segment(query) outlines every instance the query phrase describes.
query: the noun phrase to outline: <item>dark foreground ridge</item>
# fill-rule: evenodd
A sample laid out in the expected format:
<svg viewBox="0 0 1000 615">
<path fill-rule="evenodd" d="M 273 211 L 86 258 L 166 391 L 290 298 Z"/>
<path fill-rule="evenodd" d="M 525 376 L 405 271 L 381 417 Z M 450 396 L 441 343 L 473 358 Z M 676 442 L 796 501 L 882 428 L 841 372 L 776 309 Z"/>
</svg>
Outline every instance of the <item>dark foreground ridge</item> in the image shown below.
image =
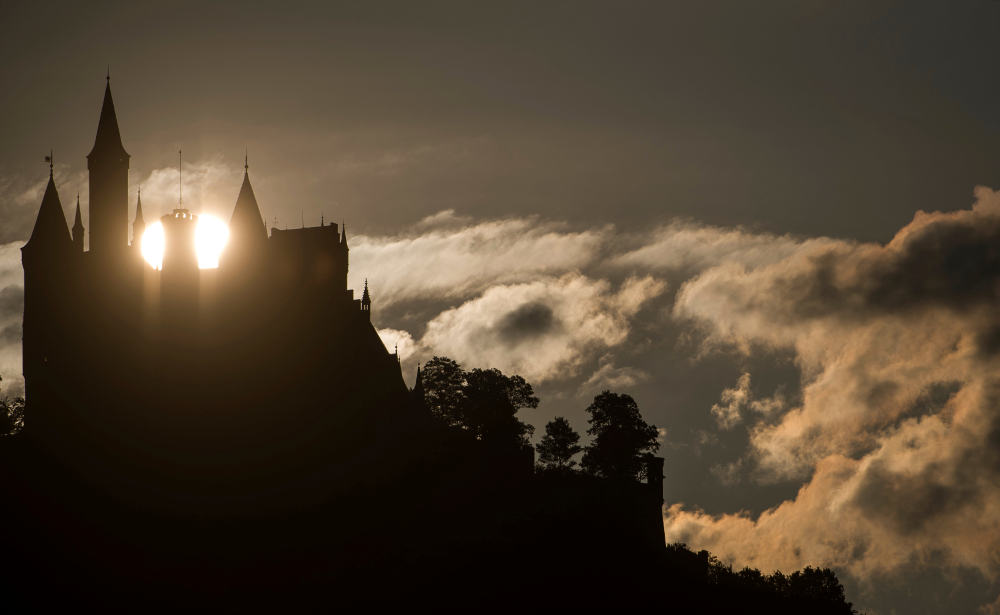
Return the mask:
<svg viewBox="0 0 1000 615">
<path fill-rule="evenodd" d="M 589 409 L 594 440 L 582 459 L 586 473 L 572 470 L 576 436 L 555 421 L 539 449 L 545 470 L 536 468 L 527 426 L 513 417 L 518 408 L 538 405 L 528 383 L 493 370 L 464 371 L 445 358 L 435 358 L 412 392 L 403 384 L 397 355 L 388 353 L 371 323 L 372 298 L 366 285 L 360 300 L 347 287 L 348 253 L 346 231 L 333 225 L 267 233 L 247 172 L 230 222 L 231 240 L 217 269 L 199 269 L 194 249 L 198 215 L 179 206 L 161 219 L 165 249 L 159 269 L 144 261 L 138 243 L 145 225 L 138 201 L 131 245 L 128 241 L 128 164 L 108 84 L 94 147 L 87 159 L 90 172 L 89 251 L 79 210 L 70 233 L 52 176 L 22 260 L 25 268 L 24 367 L 26 397 L 21 434 L 0 438 L 3 585 L 7 605 L 26 610 L 45 610 L 64 603 L 125 608 L 323 609 L 418 604 L 474 610 L 671 607 L 686 612 L 851 612 L 833 573 L 810 569 L 787 577 L 733 572 L 706 554 L 663 545 L 662 460 L 649 454 L 656 430 L 642 421 L 631 397 L 604 392 Z"/>
</svg>

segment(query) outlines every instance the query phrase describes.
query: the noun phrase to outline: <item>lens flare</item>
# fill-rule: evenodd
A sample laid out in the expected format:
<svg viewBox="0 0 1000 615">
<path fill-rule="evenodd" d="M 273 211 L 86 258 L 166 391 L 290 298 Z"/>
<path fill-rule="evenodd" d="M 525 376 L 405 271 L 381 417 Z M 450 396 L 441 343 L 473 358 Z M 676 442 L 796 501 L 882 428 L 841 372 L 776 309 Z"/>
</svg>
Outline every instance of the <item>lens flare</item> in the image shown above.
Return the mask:
<svg viewBox="0 0 1000 615">
<path fill-rule="evenodd" d="M 147 226 L 142 236 L 140 245 L 141 253 L 145 261 L 156 270 L 161 270 L 165 246 L 165 236 L 163 226 L 161 222 L 157 221 Z"/>
<path fill-rule="evenodd" d="M 229 234 L 229 229 L 222 221 L 212 216 L 203 214 L 198 217 L 195 233 L 195 244 L 199 269 L 218 268 L 220 258 L 228 240 Z"/>
</svg>

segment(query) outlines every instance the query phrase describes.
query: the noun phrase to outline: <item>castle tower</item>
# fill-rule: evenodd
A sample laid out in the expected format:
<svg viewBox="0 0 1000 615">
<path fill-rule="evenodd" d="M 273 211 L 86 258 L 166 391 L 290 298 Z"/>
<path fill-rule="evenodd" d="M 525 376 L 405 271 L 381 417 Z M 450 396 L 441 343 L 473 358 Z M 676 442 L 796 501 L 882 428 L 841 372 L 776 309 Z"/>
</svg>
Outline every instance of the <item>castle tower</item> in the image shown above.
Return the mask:
<svg viewBox="0 0 1000 615">
<path fill-rule="evenodd" d="M 69 282 L 66 278 L 67 263 L 74 248 L 50 167 L 50 176 L 33 230 L 28 241 L 22 249 L 22 261 L 24 272 L 24 308 L 22 352 L 27 402 L 36 406 L 44 383 L 53 376 L 59 364 L 62 325 L 61 310 L 65 308 L 65 296 Z"/>
<path fill-rule="evenodd" d="M 75 251 L 80 253 L 84 252 L 85 229 L 82 223 L 81 211 L 79 199 L 79 194 L 77 194 L 77 198 L 75 216 L 75 221 L 72 230 L 72 239 L 73 247 Z"/>
<path fill-rule="evenodd" d="M 129 155 L 123 147 L 108 78 L 97 132 L 93 148 L 87 156 L 89 174 L 90 252 L 101 255 L 114 254 L 128 247 L 128 211 L 127 200 Z"/>
</svg>

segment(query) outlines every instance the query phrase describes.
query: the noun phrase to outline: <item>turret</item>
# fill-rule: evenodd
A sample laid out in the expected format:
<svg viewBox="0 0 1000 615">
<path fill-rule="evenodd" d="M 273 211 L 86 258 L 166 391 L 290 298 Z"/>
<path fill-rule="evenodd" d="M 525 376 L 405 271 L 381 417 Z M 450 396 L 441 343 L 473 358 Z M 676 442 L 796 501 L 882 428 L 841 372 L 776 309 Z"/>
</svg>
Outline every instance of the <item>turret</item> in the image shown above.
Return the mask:
<svg viewBox="0 0 1000 615">
<path fill-rule="evenodd" d="M 87 156 L 89 174 L 90 250 L 96 254 L 108 255 L 124 250 L 128 245 L 128 208 L 127 203 L 128 173 L 130 156 L 123 147 L 110 87 L 110 78 L 108 77 L 99 123 L 93 148 Z"/>
<path fill-rule="evenodd" d="M 81 253 L 84 251 L 85 229 L 82 223 L 81 208 L 79 198 L 79 194 L 77 194 L 77 198 L 74 224 L 72 230 L 72 240 L 74 251 Z"/>
<path fill-rule="evenodd" d="M 365 282 L 363 294 L 361 301 L 361 311 L 370 322 L 371 316 L 371 299 L 368 288 L 367 279 L 365 279 Z"/>
</svg>

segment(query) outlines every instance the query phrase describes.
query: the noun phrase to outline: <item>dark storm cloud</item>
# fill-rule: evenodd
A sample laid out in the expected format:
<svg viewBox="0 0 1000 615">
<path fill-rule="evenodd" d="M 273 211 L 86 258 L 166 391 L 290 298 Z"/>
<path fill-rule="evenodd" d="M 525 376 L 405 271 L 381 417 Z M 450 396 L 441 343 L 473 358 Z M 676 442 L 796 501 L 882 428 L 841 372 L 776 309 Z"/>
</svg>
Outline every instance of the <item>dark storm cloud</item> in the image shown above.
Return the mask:
<svg viewBox="0 0 1000 615">
<path fill-rule="evenodd" d="M 822 317 L 835 313 L 848 317 L 866 318 L 871 312 L 890 312 L 939 306 L 952 310 L 965 311 L 995 303 L 1000 295 L 1000 217 L 993 212 L 984 211 L 974 216 L 948 216 L 921 214 L 888 247 L 877 249 L 858 249 L 848 246 L 835 246 L 810 256 L 810 267 L 775 280 L 769 292 L 788 298 L 796 316 L 802 318 Z"/>
<path fill-rule="evenodd" d="M 559 325 L 550 307 L 541 303 L 534 302 L 524 304 L 520 306 L 503 316 L 497 326 L 498 337 L 507 344 L 514 345 L 547 333 Z"/>
</svg>

